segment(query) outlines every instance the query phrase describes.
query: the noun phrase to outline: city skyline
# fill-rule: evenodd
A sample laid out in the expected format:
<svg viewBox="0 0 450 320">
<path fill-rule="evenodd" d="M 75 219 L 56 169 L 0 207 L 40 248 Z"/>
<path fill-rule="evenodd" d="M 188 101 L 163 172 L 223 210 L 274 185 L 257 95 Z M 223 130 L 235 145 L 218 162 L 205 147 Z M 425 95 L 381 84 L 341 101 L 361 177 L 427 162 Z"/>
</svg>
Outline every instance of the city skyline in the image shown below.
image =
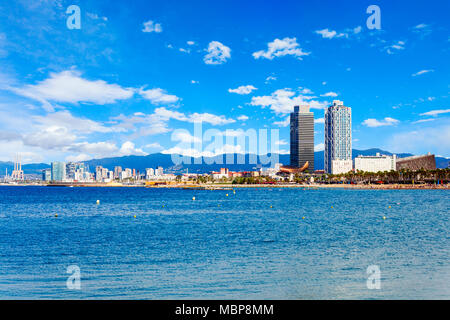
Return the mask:
<svg viewBox="0 0 450 320">
<path fill-rule="evenodd" d="M 248 3 L 232 2 L 204 7 L 201 2 L 186 4 L 176 2 L 154 3 L 138 1 L 134 7 L 101 1 L 80 1 L 81 29 L 72 31 L 66 27 L 68 1 L 28 3 L 20 2 L 0 4 L 3 24 L 0 30 L 0 149 L 0 161 L 9 161 L 19 152 L 24 163 L 60 161 L 78 161 L 115 156 L 182 152 L 188 153 L 193 151 L 176 149 L 171 133 L 180 128 L 193 132 L 194 123 L 202 120 L 206 129 L 229 130 L 236 133 L 238 129 L 281 129 L 278 144 L 281 153 L 289 153 L 289 115 L 294 105 L 309 105 L 315 115 L 315 151 L 324 149 L 324 110 L 336 99 L 342 100 L 353 109 L 353 147 L 359 149 L 380 148 L 396 153 L 424 154 L 430 152 L 448 158 L 450 149 L 449 86 L 449 27 L 444 12 L 449 3 L 422 5 L 407 3 L 407 13 L 402 5 L 381 1 L 381 30 L 369 30 L 366 24 L 369 2 L 321 5 L 288 1 L 276 8 L 262 2 L 257 8 Z M 196 138 L 192 134 L 177 137 L 191 142 Z M 186 16 L 197 23 L 182 24 Z M 227 151 L 243 152 L 231 145 Z"/>
</svg>

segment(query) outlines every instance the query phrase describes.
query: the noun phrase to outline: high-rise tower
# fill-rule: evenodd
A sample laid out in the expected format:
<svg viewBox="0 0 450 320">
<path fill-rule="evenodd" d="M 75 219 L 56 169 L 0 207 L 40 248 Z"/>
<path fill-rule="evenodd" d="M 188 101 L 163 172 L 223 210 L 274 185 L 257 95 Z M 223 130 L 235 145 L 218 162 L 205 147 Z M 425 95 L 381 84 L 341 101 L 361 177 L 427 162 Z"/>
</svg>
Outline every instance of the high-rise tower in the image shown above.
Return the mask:
<svg viewBox="0 0 450 320">
<path fill-rule="evenodd" d="M 310 172 L 314 172 L 314 114 L 309 111 L 309 106 L 295 106 L 290 118 L 290 163 L 291 167 L 299 168 L 303 167 L 308 162 L 308 166 L 307 170 Z"/>
<path fill-rule="evenodd" d="M 334 100 L 333 105 L 327 108 L 325 112 L 325 138 L 324 142 L 325 146 L 324 161 L 324 168 L 326 173 L 333 173 L 332 167 L 335 160 L 350 161 L 350 169 L 351 171 L 352 149 L 351 108 L 344 106 L 343 102 L 338 100 Z"/>
</svg>

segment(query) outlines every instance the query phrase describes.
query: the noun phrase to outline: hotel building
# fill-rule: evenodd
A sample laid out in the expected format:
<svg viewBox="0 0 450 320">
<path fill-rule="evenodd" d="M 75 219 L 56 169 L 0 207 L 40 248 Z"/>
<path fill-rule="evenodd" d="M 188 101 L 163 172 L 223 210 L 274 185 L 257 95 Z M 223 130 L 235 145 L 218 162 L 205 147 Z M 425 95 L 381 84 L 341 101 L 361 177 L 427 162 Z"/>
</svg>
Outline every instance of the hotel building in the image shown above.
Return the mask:
<svg viewBox="0 0 450 320">
<path fill-rule="evenodd" d="M 326 173 L 336 174 L 348 172 L 352 170 L 352 131 L 351 126 L 352 122 L 351 117 L 351 108 L 343 105 L 343 101 L 334 100 L 332 105 L 325 110 L 325 137 L 324 142 L 325 146 L 324 157 L 324 168 Z M 343 160 L 343 162 L 335 162 L 333 166 L 333 160 Z M 335 172 L 332 167 L 336 168 Z"/>
<path fill-rule="evenodd" d="M 355 171 L 374 172 L 380 172 L 396 170 L 396 155 L 391 156 L 385 155 L 381 155 L 377 152 L 376 156 L 359 156 L 355 158 Z"/>
</svg>

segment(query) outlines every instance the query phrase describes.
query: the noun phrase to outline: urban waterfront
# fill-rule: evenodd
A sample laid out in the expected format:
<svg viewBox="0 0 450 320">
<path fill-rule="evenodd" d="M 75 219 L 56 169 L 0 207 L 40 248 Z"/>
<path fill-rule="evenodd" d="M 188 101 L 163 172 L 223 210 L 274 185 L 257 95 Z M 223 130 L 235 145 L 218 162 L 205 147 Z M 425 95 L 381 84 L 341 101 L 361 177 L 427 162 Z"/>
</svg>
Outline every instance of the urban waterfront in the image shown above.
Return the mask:
<svg viewBox="0 0 450 320">
<path fill-rule="evenodd" d="M 299 299 L 450 299 L 450 198 L 448 190 L 352 190 L 332 189 L 304 190 L 300 188 L 246 188 L 231 190 L 194 190 L 143 188 L 113 188 L 13 187 L 0 187 L 0 299 Z M 368 289 L 366 268 L 376 265 L 381 271 L 381 289 Z M 77 265 L 81 273 L 81 290 L 67 289 L 66 282 L 69 276 L 67 267 Z"/>
</svg>

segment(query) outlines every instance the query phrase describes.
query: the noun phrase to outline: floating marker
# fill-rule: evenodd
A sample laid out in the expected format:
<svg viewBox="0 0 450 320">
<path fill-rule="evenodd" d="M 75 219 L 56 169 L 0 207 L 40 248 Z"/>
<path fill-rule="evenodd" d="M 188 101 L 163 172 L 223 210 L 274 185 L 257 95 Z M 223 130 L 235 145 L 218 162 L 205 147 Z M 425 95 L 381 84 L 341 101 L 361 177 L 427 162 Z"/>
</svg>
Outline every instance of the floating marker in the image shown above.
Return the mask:
<svg viewBox="0 0 450 320">
<path fill-rule="evenodd" d="M 100 200 L 97 200 L 96 203 L 98 206 L 100 204 Z"/>
<path fill-rule="evenodd" d="M 391 209 L 391 206 L 389 206 L 389 209 Z"/>
<path fill-rule="evenodd" d="M 230 195 L 226 194 L 226 198 L 227 197 Z"/>
<path fill-rule="evenodd" d="M 270 206 L 270 208 L 273 208 L 273 206 Z"/>
<path fill-rule="evenodd" d="M 55 214 L 55 217 L 58 217 L 58 214 Z"/>
<path fill-rule="evenodd" d="M 383 220 L 386 220 L 387 219 L 384 215 L 383 218 Z"/>
<path fill-rule="evenodd" d="M 306 217 L 302 217 L 303 221 L 305 218 Z"/>
<path fill-rule="evenodd" d="M 134 218 L 136 218 L 136 215 L 134 215 Z"/>
<path fill-rule="evenodd" d="M 332 209 L 335 207 L 331 206 Z"/>
<path fill-rule="evenodd" d="M 194 201 L 197 199 L 194 197 L 191 199 Z"/>
</svg>

